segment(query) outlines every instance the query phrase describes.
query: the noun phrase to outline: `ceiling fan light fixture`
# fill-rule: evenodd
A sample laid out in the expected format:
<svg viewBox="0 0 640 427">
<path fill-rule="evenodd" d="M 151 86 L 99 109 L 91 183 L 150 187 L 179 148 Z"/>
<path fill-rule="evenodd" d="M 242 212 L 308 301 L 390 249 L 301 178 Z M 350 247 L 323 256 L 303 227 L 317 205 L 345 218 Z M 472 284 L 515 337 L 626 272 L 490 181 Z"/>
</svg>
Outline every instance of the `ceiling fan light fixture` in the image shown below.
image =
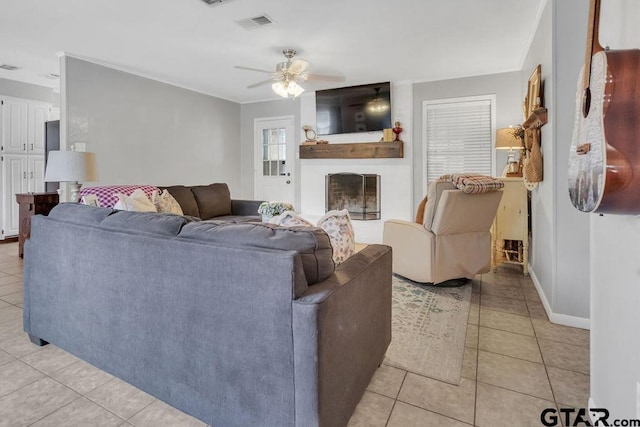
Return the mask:
<svg viewBox="0 0 640 427">
<path fill-rule="evenodd" d="M 290 96 L 294 98 L 298 96 L 303 93 L 305 89 L 295 82 L 291 81 L 287 82 L 288 81 L 280 81 L 272 84 L 272 89 L 275 93 L 284 98 L 289 98 Z"/>
</svg>

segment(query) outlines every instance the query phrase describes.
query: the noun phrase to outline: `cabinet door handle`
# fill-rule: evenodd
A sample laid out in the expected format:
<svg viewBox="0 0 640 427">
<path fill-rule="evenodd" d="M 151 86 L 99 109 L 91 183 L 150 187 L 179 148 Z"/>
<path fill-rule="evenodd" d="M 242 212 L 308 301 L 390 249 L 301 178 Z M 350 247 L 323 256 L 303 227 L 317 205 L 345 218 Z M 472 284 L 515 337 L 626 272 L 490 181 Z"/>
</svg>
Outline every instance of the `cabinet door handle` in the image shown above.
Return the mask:
<svg viewBox="0 0 640 427">
<path fill-rule="evenodd" d="M 34 146 L 32 143 L 30 146 L 30 150 L 33 151 L 34 147 Z"/>
<path fill-rule="evenodd" d="M 26 151 L 26 144 L 23 144 L 23 151 Z"/>
<path fill-rule="evenodd" d="M 26 172 L 23 172 L 23 179 L 26 179 Z"/>
<path fill-rule="evenodd" d="M 34 177 L 34 173 L 32 172 L 34 171 L 30 172 L 30 178 L 33 179 Z"/>
</svg>

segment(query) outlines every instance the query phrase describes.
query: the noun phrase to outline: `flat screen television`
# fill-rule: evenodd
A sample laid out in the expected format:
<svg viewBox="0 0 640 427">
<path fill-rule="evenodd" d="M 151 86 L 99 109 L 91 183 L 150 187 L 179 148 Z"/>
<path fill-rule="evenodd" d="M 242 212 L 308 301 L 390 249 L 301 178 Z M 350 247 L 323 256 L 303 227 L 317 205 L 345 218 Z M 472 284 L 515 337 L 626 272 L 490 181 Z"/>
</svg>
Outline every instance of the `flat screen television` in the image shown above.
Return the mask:
<svg viewBox="0 0 640 427">
<path fill-rule="evenodd" d="M 316 91 L 316 126 L 318 135 L 327 135 L 360 132 L 379 131 L 391 127 L 390 82 L 378 83 Z"/>
</svg>

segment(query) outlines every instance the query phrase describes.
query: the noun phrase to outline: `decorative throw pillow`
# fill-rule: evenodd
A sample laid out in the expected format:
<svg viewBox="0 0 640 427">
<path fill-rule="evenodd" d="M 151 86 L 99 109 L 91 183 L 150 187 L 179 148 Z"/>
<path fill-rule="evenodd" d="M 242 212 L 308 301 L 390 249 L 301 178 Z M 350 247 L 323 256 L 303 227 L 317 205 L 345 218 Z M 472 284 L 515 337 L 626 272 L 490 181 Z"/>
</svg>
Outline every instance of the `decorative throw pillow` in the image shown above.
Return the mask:
<svg viewBox="0 0 640 427">
<path fill-rule="evenodd" d="M 160 192 L 154 192 L 152 199 L 153 203 L 157 210 L 157 212 L 165 213 L 169 213 L 183 216 L 183 211 L 180 205 L 174 197 L 165 189 Z"/>
<path fill-rule="evenodd" d="M 310 222 L 305 219 L 294 211 L 286 211 L 281 214 L 274 216 L 267 223 L 274 224 L 286 227 L 299 226 L 306 226 L 313 227 L 314 225 Z"/>
<path fill-rule="evenodd" d="M 142 189 L 137 189 L 129 196 L 119 193 L 117 194 L 118 200 L 113 209 L 141 212 L 158 212 L 155 206 Z"/>
<path fill-rule="evenodd" d="M 355 238 L 349 212 L 345 209 L 340 211 L 334 210 L 327 212 L 318 222 L 317 226 L 323 229 L 329 236 L 333 250 L 333 260 L 336 266 L 347 260 L 351 256 L 355 253 Z"/>
</svg>

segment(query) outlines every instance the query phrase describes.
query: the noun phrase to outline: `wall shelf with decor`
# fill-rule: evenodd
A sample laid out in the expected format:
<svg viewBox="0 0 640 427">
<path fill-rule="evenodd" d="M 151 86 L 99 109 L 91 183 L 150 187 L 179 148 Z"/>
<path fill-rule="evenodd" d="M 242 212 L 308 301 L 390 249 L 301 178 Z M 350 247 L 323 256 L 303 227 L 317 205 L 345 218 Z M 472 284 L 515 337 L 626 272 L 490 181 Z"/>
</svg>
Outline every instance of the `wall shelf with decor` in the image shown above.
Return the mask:
<svg viewBox="0 0 640 427">
<path fill-rule="evenodd" d="M 376 158 L 403 158 L 403 141 L 394 141 L 392 142 L 351 143 L 335 143 L 308 145 L 300 145 L 300 159 L 353 159 Z"/>
<path fill-rule="evenodd" d="M 522 126 L 524 129 L 535 128 L 539 128 L 546 124 L 548 120 L 547 115 L 547 108 L 541 107 L 532 111 L 528 118 L 523 122 Z"/>
</svg>

